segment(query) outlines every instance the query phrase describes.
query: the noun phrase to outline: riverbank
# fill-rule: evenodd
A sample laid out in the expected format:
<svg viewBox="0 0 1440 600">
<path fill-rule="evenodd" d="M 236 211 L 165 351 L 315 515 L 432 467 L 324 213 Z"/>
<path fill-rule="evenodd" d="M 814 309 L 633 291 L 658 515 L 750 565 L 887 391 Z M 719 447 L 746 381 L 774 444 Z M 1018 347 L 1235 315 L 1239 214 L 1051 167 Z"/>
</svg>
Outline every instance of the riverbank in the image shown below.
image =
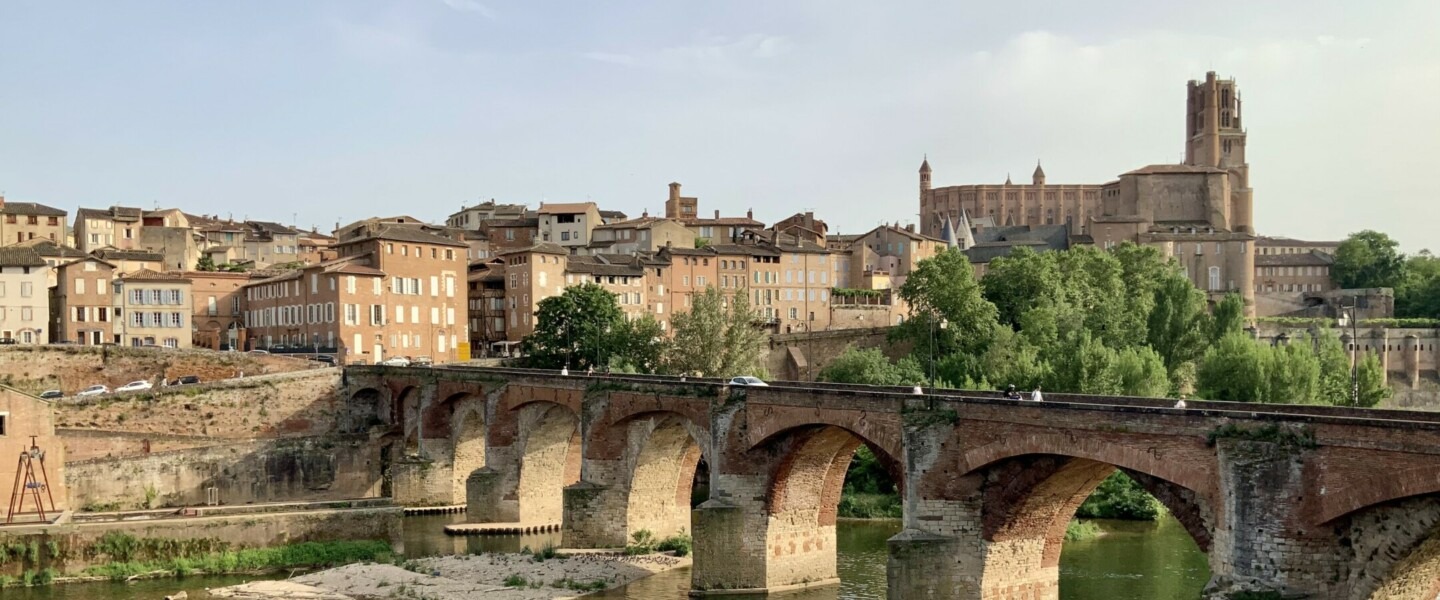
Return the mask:
<svg viewBox="0 0 1440 600">
<path fill-rule="evenodd" d="M 548 600 L 574 597 L 619 586 L 661 572 L 690 565 L 690 559 L 658 554 L 631 556 L 580 554 L 548 558 L 527 554 L 492 554 L 421 558 L 398 565 L 379 563 L 358 563 L 308 574 L 281 581 L 257 582 L 211 590 L 211 596 L 241 600 L 275 600 L 297 598 L 332 600 L 414 596 L 435 600 L 467 600 L 479 597 L 501 600 Z"/>
</svg>

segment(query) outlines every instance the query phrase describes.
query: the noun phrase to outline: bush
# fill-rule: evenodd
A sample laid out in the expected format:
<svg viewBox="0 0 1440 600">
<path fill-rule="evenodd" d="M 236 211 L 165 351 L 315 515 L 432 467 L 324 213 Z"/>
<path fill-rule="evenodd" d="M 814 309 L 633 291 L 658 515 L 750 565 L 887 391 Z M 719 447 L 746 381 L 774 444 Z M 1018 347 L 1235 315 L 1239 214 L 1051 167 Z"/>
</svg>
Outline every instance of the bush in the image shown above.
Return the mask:
<svg viewBox="0 0 1440 600">
<path fill-rule="evenodd" d="M 899 518 L 903 517 L 903 506 L 898 495 L 893 493 L 887 494 L 848 492 L 843 494 L 839 503 L 837 515 L 846 518 L 876 519 Z"/>
<path fill-rule="evenodd" d="M 691 551 L 694 540 L 686 533 L 666 538 L 655 545 L 655 551 L 660 552 L 673 552 L 675 556 L 680 557 L 687 556 Z"/>
<path fill-rule="evenodd" d="M 1160 515 L 1160 504 L 1144 488 L 1122 472 L 1117 470 L 1097 487 L 1076 512 L 1076 517 L 1152 521 Z"/>
<path fill-rule="evenodd" d="M 1068 523 L 1064 539 L 1066 541 L 1078 541 L 1091 539 L 1099 536 L 1103 533 L 1098 525 L 1093 522 L 1076 519 L 1073 519 Z"/>
</svg>

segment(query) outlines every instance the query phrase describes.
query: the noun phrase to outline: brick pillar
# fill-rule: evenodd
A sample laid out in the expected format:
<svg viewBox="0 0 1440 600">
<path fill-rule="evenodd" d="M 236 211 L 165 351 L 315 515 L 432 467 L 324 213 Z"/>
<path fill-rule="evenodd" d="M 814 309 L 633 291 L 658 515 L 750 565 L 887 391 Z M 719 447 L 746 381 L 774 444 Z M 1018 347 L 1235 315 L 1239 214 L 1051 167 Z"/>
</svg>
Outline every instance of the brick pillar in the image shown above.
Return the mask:
<svg viewBox="0 0 1440 600">
<path fill-rule="evenodd" d="M 1222 501 L 1224 508 L 1222 519 L 1217 525 L 1209 557 L 1212 579 L 1205 591 L 1205 598 L 1221 599 L 1242 591 L 1278 593 L 1277 597 L 1327 598 L 1325 586 L 1333 577 L 1337 566 L 1331 559 L 1334 540 L 1323 531 L 1309 531 L 1301 514 L 1306 501 L 1305 449 L 1278 443 L 1222 438 L 1216 444 Z"/>
<path fill-rule="evenodd" d="M 723 403 L 713 403 L 711 411 L 712 451 L 715 461 L 710 467 L 710 498 L 692 511 L 693 553 L 692 594 L 714 595 L 766 589 L 767 570 L 765 496 L 766 475 L 749 473 L 755 468 L 743 460 L 744 448 L 731 448 L 730 444 L 744 444 L 743 436 L 729 437 L 730 428 L 743 427 L 745 403 L 741 397 L 725 398 L 722 392 Z"/>
<path fill-rule="evenodd" d="M 931 470 L 941 468 L 941 448 L 952 434 L 953 427 L 936 411 L 911 410 L 907 415 L 903 432 L 904 496 L 904 530 L 887 541 L 889 557 L 887 567 L 888 599 L 907 600 L 922 598 L 944 598 L 967 600 L 981 598 L 982 559 L 980 505 L 978 493 L 966 498 L 956 497 L 952 488 L 927 485 L 926 478 Z"/>
<path fill-rule="evenodd" d="M 504 478 L 500 472 L 489 466 L 472 471 L 466 480 L 467 522 L 477 523 L 508 522 L 518 521 L 518 515 L 513 506 L 508 506 L 503 500 L 506 488 Z"/>
</svg>

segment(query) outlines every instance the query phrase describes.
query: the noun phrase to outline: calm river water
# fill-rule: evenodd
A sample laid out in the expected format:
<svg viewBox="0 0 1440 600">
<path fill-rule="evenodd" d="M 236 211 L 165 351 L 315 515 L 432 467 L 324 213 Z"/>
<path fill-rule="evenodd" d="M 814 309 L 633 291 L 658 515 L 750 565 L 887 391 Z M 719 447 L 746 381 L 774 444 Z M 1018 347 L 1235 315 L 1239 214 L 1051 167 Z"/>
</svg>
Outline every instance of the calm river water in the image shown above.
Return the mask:
<svg viewBox="0 0 1440 600">
<path fill-rule="evenodd" d="M 1108 534 L 1088 541 L 1066 542 L 1062 555 L 1061 600 L 1192 600 L 1198 597 L 1209 576 L 1205 558 L 1179 524 L 1167 516 L 1157 523 L 1104 522 Z M 840 523 L 838 537 L 841 586 L 782 596 L 787 600 L 868 600 L 885 598 L 886 540 L 900 529 L 897 521 L 849 521 Z M 191 592 L 191 598 L 204 597 L 203 589 L 241 583 L 250 577 L 193 577 L 180 580 L 155 580 L 124 584 L 79 584 L 4 591 L 5 600 L 152 600 L 182 589 Z M 536 548 L 559 542 L 558 534 L 497 538 L 447 537 L 440 528 L 446 523 L 463 520 L 463 515 L 408 517 L 405 522 L 406 555 L 415 556 L 483 551 L 516 551 L 525 546 Z M 592 597 L 633 600 L 681 600 L 687 598 L 690 571 L 682 569 L 660 574 Z"/>
</svg>

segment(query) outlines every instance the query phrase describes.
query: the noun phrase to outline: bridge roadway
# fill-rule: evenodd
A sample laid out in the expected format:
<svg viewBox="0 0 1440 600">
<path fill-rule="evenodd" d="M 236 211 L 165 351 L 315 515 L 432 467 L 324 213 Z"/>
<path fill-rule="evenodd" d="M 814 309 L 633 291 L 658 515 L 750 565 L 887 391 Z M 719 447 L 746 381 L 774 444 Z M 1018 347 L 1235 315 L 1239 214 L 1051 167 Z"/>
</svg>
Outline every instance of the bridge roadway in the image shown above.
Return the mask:
<svg viewBox="0 0 1440 600">
<path fill-rule="evenodd" d="M 390 490 L 399 503 L 468 505 L 469 521 L 560 526 L 568 547 L 616 547 L 642 529 L 661 537 L 690 531 L 695 539 L 692 593 L 699 595 L 771 592 L 835 583 L 835 519 L 844 476 L 855 449 L 866 444 L 890 471 L 903 490 L 904 530 L 889 542 L 889 598 L 1058 599 L 1058 561 L 1066 526 L 1079 504 L 1116 468 L 1125 471 L 1167 507 L 1208 555 L 1212 574 L 1206 598 L 1225 598 L 1244 590 L 1323 599 L 1436 598 L 1440 591 L 1440 413 L 1199 401 L 1177 410 L 1173 400 L 1048 393 L 1041 404 L 979 392 L 799 382 L 771 382 L 768 387 L 736 387 L 718 379 L 571 373 L 504 368 L 359 366 L 346 368 L 346 394 L 376 407 L 377 434 L 391 443 Z M 688 499 L 700 462 L 709 476 L 710 499 L 692 510 Z"/>
</svg>

